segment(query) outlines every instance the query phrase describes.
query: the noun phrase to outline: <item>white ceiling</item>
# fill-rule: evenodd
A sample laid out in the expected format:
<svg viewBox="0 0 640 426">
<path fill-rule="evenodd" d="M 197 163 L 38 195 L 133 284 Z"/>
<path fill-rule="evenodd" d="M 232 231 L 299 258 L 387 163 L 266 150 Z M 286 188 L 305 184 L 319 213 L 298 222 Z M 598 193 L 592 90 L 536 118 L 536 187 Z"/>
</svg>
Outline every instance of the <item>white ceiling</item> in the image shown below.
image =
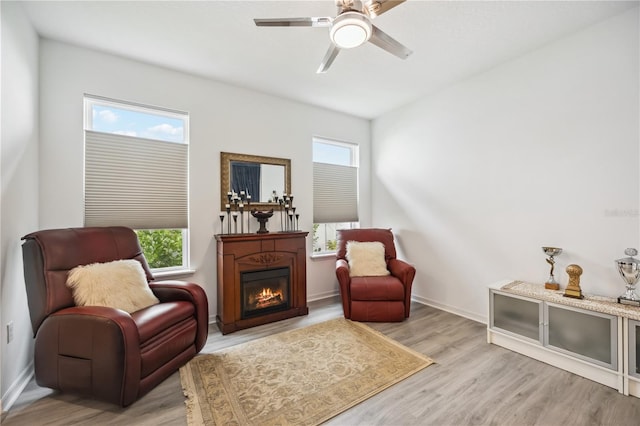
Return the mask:
<svg viewBox="0 0 640 426">
<path fill-rule="evenodd" d="M 366 118 L 373 118 L 462 79 L 484 71 L 557 39 L 638 5 L 637 1 L 439 1 L 409 0 L 374 20 L 375 25 L 414 51 L 413 55 L 402 61 L 370 43 L 355 49 L 341 51 L 327 74 L 316 74 L 316 70 L 329 45 L 328 28 L 291 27 L 287 28 L 256 28 L 252 18 L 270 18 L 316 16 L 336 16 L 335 0 L 309 1 L 236 1 L 170 1 L 24 2 L 23 6 L 39 34 L 43 37 L 103 51 Z"/>
</svg>

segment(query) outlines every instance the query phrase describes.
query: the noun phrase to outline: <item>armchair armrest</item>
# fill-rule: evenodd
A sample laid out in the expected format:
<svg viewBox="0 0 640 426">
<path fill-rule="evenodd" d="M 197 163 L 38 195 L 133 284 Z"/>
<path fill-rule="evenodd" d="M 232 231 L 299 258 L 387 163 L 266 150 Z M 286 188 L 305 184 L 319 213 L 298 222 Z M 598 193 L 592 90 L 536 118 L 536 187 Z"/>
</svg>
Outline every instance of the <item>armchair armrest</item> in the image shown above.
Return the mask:
<svg viewBox="0 0 640 426">
<path fill-rule="evenodd" d="M 164 281 L 153 281 L 149 283 L 151 290 L 161 302 L 178 301 L 188 301 L 194 304 L 196 312 L 196 318 L 198 326 L 196 341 L 196 348 L 198 352 L 203 348 L 207 340 L 209 319 L 207 295 L 202 287 L 195 283 L 173 280 L 166 280 Z"/>
<path fill-rule="evenodd" d="M 344 259 L 337 259 L 336 262 L 336 274 L 338 279 L 340 283 L 344 282 L 348 283 L 350 279 L 349 271 L 349 267 L 347 261 Z"/>
<path fill-rule="evenodd" d="M 128 405 L 136 398 L 141 371 L 141 363 L 129 361 L 140 358 L 140 347 L 138 330 L 130 315 L 125 311 L 107 307 L 88 306 L 64 308 L 48 316 L 42 324 L 37 333 L 34 360 L 37 382 L 41 386 L 52 387 L 65 391 L 82 391 L 100 399 L 107 400 L 120 405 Z"/>
<path fill-rule="evenodd" d="M 411 299 L 411 290 L 416 271 L 415 267 L 402 260 L 395 258 L 389 260 L 388 264 L 388 268 L 391 274 L 401 280 L 405 288 L 405 317 L 409 318 Z"/>
<path fill-rule="evenodd" d="M 348 263 L 345 259 L 341 258 L 336 260 L 336 275 L 339 283 L 340 289 L 340 293 L 343 307 L 343 311 L 346 318 L 350 318 L 350 276 Z"/>
<path fill-rule="evenodd" d="M 416 272 L 416 268 L 406 262 L 399 259 L 390 259 L 387 266 L 391 274 L 399 279 L 406 285 L 411 286 L 413 280 Z"/>
</svg>

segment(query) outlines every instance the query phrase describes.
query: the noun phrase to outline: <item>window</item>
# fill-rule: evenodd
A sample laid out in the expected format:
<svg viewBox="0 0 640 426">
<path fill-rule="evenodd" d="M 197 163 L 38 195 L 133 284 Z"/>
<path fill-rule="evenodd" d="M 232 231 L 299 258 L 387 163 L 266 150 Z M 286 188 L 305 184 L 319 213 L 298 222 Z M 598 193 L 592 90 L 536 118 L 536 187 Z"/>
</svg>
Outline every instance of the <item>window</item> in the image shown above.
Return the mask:
<svg viewBox="0 0 640 426">
<path fill-rule="evenodd" d="M 167 271 L 188 268 L 188 170 L 189 118 L 187 113 L 152 107 L 85 95 L 85 174 L 84 178 L 85 212 L 85 226 L 126 226 L 135 229 L 150 267 L 156 271 Z"/>
<path fill-rule="evenodd" d="M 313 253 L 318 254 L 336 252 L 336 231 L 340 229 L 349 229 L 358 227 L 358 147 L 354 144 L 318 138 L 313 138 L 314 209 L 313 242 Z"/>
</svg>

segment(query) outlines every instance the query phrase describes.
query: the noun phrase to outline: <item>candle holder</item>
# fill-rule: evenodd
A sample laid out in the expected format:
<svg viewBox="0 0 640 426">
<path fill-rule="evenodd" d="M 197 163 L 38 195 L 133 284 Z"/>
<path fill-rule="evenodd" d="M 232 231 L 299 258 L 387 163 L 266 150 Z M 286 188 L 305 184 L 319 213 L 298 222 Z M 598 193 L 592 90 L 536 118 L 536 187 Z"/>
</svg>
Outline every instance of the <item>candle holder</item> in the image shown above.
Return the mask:
<svg viewBox="0 0 640 426">
<path fill-rule="evenodd" d="M 297 230 L 297 227 L 294 220 L 296 213 L 296 206 L 295 208 L 292 204 L 291 208 L 292 212 L 292 222 L 291 231 L 293 231 Z M 291 197 L 291 201 L 292 199 L 294 197 Z"/>
<path fill-rule="evenodd" d="M 282 198 L 278 198 L 278 203 L 280 207 L 280 217 L 281 227 L 281 231 L 284 231 L 284 222 L 283 213 L 284 199 Z"/>
<path fill-rule="evenodd" d="M 285 231 L 289 231 L 289 224 L 288 220 L 290 212 L 289 209 L 289 205 L 287 204 L 285 204 L 284 210 L 285 208 L 285 213 L 284 217 L 285 219 Z M 285 201 L 286 203 L 286 200 Z"/>
<path fill-rule="evenodd" d="M 220 214 L 219 216 L 220 220 L 220 233 L 223 234 L 224 234 L 224 228 L 223 224 L 225 216 L 224 214 Z"/>
<path fill-rule="evenodd" d="M 237 222 L 238 214 L 237 212 L 233 212 L 232 215 L 234 223 L 234 234 L 237 234 Z"/>
<path fill-rule="evenodd" d="M 247 211 L 249 212 L 251 211 L 250 207 L 251 199 L 251 195 L 247 195 L 246 199 L 247 205 Z M 247 233 L 251 233 L 250 228 L 250 214 L 248 214 L 247 217 Z"/>
<path fill-rule="evenodd" d="M 244 205 L 241 203 L 240 202 L 238 209 L 239 209 L 240 217 L 240 223 L 241 233 L 244 233 Z"/>
<path fill-rule="evenodd" d="M 298 231 L 299 229 L 299 216 L 300 216 L 297 212 L 295 215 L 296 222 L 295 226 L 295 230 Z"/>
<path fill-rule="evenodd" d="M 227 234 L 231 234 L 231 222 L 230 211 L 231 209 L 230 204 L 226 204 L 225 209 L 226 207 L 227 221 L 228 230 Z"/>
</svg>

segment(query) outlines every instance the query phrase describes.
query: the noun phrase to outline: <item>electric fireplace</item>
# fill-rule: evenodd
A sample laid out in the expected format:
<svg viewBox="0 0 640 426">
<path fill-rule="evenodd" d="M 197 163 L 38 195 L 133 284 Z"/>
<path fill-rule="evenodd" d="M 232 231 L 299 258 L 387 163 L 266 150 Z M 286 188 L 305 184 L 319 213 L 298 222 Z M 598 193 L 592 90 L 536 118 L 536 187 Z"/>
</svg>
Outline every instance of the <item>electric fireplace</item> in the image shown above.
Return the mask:
<svg viewBox="0 0 640 426">
<path fill-rule="evenodd" d="M 219 234 L 215 236 L 217 243 L 217 304 L 216 323 L 223 335 L 239 330 L 285 319 L 308 314 L 306 286 L 306 237 L 309 232 L 296 231 L 256 234 Z"/>
</svg>

